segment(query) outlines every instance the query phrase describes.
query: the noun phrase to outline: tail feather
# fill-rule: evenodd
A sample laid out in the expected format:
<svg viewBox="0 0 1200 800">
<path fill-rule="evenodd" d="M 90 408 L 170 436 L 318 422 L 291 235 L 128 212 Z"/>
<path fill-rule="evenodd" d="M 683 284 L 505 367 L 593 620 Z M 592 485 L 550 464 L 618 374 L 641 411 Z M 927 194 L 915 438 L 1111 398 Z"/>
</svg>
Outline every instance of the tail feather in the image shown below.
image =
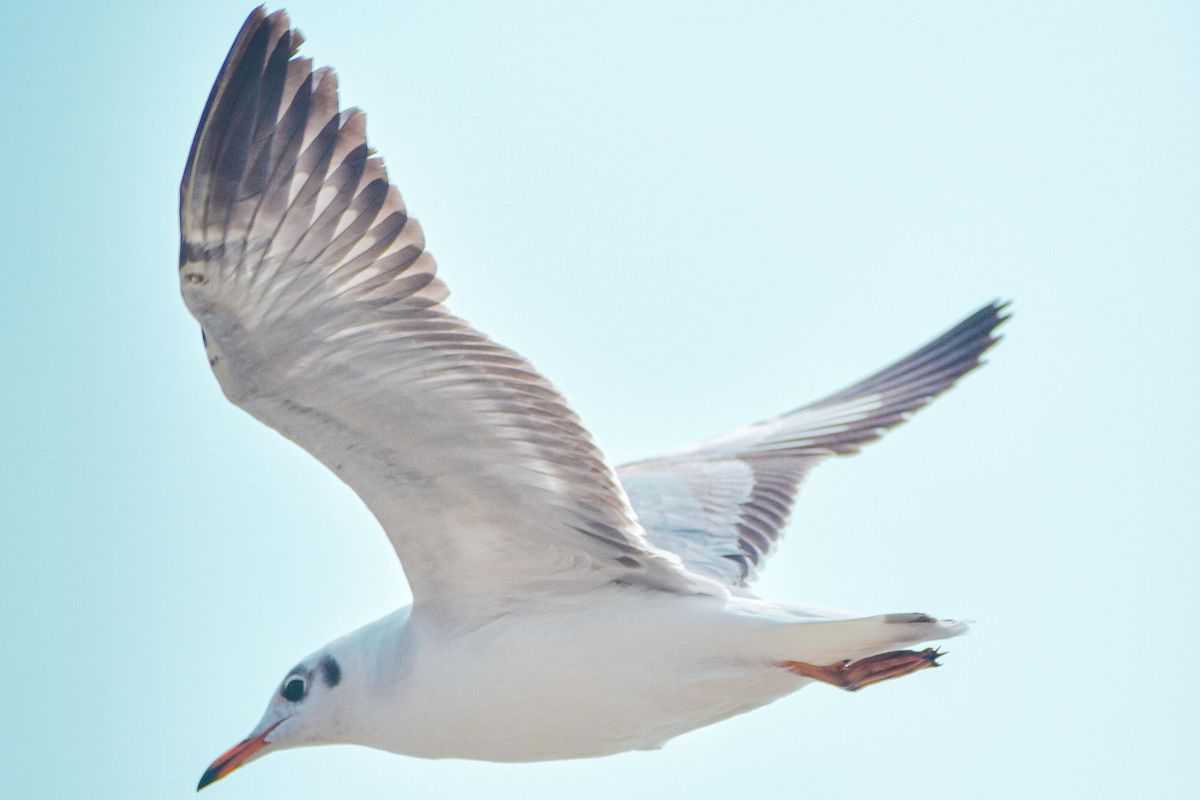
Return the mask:
<svg viewBox="0 0 1200 800">
<path fill-rule="evenodd" d="M 920 613 L 895 613 L 847 619 L 811 619 L 780 627 L 787 629 L 780 632 L 787 640 L 780 642 L 780 658 L 817 664 L 859 659 L 919 643 L 948 639 L 968 633 L 970 623 L 966 621 L 939 619 Z"/>
</svg>

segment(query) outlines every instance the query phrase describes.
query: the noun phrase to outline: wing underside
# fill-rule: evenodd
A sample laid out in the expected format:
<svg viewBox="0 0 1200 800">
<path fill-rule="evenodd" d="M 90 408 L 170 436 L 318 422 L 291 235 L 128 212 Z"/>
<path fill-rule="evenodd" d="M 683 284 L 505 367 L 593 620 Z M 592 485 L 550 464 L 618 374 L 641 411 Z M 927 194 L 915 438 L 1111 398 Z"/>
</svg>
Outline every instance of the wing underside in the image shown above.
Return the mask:
<svg viewBox="0 0 1200 800">
<path fill-rule="evenodd" d="M 620 580 L 669 588 L 692 585 L 676 557 L 649 545 L 609 464 L 561 395 L 520 355 L 494 342 L 449 312 L 443 302 L 448 294 L 417 222 L 412 219 L 378 156 L 367 145 L 363 112 L 339 107 L 336 74 L 296 55 L 301 39 L 282 12 L 267 15 L 260 7 L 248 17 L 216 81 L 198 128 L 181 187 L 181 280 L 185 301 L 202 326 L 208 358 L 229 399 L 313 454 L 355 490 L 385 527 L 419 602 L 484 607 L 539 591 L 571 591 L 599 582 Z"/>
<path fill-rule="evenodd" d="M 900 424 L 982 363 L 981 357 L 998 339 L 994 331 L 1006 318 L 1003 304 L 992 302 L 928 344 L 882 370 L 841 391 L 783 415 L 669 455 L 622 466 L 618 473 L 651 543 L 680 555 L 688 569 L 739 587 L 749 583 L 776 546 L 787 523 L 800 484 L 813 466 L 829 456 L 852 454 Z"/>
</svg>

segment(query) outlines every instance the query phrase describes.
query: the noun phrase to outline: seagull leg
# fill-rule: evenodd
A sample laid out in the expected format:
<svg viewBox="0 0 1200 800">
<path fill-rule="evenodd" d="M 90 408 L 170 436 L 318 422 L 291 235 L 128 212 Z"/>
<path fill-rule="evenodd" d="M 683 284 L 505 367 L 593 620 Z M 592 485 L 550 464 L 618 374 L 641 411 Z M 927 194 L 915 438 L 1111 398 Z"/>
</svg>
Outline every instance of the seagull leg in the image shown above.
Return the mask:
<svg viewBox="0 0 1200 800">
<path fill-rule="evenodd" d="M 865 686 L 885 680 L 900 677 L 922 669 L 940 666 L 937 659 L 945 653 L 933 648 L 927 648 L 921 651 L 903 650 L 889 652 L 854 661 L 844 661 L 829 665 L 816 665 L 798 661 L 782 661 L 779 665 L 798 675 L 830 684 L 849 691 L 855 691 Z"/>
</svg>

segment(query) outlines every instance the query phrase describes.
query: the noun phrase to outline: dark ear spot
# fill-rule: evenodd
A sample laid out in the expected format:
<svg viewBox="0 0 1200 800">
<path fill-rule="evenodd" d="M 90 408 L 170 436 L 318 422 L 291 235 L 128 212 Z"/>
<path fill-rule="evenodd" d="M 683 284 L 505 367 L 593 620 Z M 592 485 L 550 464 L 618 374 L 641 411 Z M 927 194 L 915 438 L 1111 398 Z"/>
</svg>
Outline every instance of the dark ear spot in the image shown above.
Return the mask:
<svg viewBox="0 0 1200 800">
<path fill-rule="evenodd" d="M 323 680 L 331 688 L 336 686 L 341 681 L 341 670 L 339 664 L 333 657 L 326 655 L 319 661 L 319 666 Z"/>
</svg>

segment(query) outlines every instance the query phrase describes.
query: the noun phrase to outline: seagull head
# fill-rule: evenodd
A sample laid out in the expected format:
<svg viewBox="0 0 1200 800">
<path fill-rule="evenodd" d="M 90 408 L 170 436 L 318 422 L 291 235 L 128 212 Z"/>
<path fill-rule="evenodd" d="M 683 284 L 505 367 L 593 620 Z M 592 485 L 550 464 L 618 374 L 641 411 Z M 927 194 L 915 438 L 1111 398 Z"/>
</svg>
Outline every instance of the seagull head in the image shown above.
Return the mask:
<svg viewBox="0 0 1200 800">
<path fill-rule="evenodd" d="M 200 777 L 197 791 L 226 776 L 241 766 L 270 752 L 294 747 L 335 742 L 346 718 L 342 712 L 347 704 L 344 671 L 346 661 L 326 648 L 308 657 L 289 670 L 274 692 L 262 719 L 247 737 L 217 758 Z"/>
</svg>

